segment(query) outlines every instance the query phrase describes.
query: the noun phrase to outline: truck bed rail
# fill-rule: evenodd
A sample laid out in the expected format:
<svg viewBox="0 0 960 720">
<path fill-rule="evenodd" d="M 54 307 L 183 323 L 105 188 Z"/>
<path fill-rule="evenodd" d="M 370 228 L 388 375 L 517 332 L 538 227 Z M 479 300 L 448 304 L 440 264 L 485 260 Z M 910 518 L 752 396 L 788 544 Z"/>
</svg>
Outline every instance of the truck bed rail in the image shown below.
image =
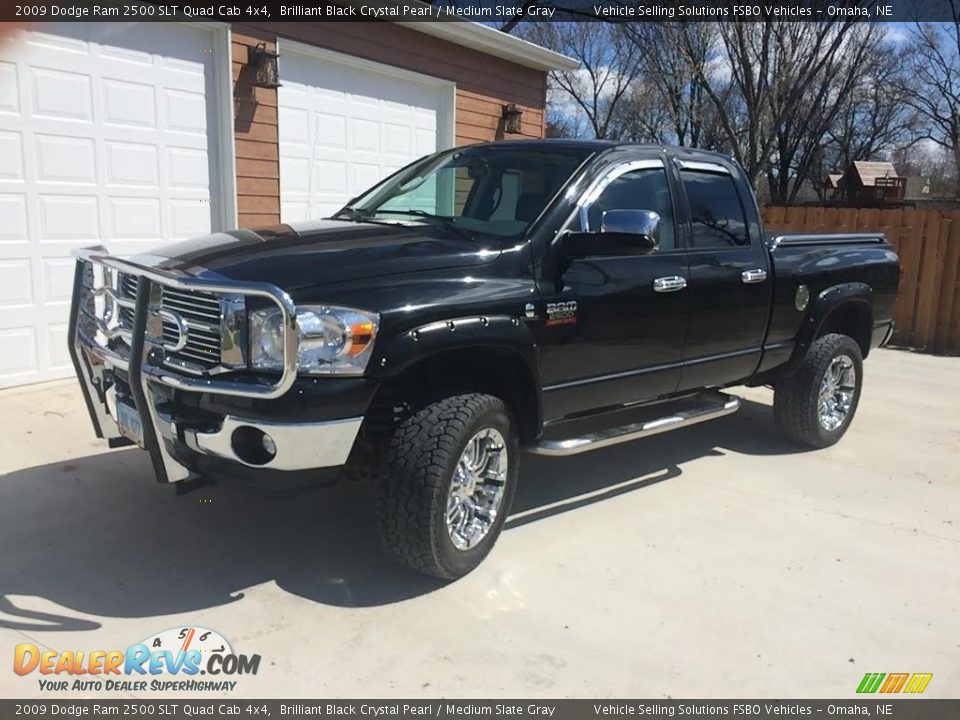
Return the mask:
<svg viewBox="0 0 960 720">
<path fill-rule="evenodd" d="M 798 233 L 770 233 L 767 238 L 767 245 L 771 251 L 782 245 L 799 246 L 808 245 L 812 246 L 821 245 L 846 245 L 869 244 L 881 244 L 887 241 L 884 233 L 840 233 L 834 234 L 824 233 L 820 234 Z"/>
</svg>

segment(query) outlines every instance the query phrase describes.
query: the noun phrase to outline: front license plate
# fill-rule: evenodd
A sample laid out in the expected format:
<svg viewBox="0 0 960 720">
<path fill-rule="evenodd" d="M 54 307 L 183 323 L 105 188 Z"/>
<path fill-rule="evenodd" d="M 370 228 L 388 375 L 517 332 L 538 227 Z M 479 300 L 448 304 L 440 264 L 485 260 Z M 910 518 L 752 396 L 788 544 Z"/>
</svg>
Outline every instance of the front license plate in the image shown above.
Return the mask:
<svg viewBox="0 0 960 720">
<path fill-rule="evenodd" d="M 118 424 L 120 431 L 124 436 L 133 441 L 139 446 L 143 447 L 143 426 L 139 415 L 136 408 L 121 401 L 117 403 Z"/>
</svg>

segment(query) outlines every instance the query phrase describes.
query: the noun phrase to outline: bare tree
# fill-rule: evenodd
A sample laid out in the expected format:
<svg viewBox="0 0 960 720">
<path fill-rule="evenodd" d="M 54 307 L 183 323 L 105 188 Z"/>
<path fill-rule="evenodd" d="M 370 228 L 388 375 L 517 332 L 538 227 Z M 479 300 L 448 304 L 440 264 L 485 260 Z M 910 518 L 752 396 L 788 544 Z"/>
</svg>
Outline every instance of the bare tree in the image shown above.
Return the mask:
<svg viewBox="0 0 960 720">
<path fill-rule="evenodd" d="M 910 111 L 905 107 L 902 85 L 896 82 L 904 61 L 879 26 L 845 18 L 809 23 L 768 19 L 761 23 L 662 22 L 658 23 L 574 22 L 528 23 L 509 27 L 531 40 L 579 59 L 581 69 L 552 75 L 548 100 L 556 132 L 700 147 L 728 152 L 743 166 L 753 186 L 776 202 L 792 202 L 804 186 L 816 186 L 827 170 L 846 166 L 850 160 L 888 152 L 910 140 Z M 960 40 L 959 29 L 953 35 L 923 36 L 940 58 L 937 78 L 954 78 L 960 88 L 960 61 L 947 39 Z M 959 122 L 955 104 L 936 115 Z M 562 115 L 578 118 L 576 122 L 562 122 Z M 956 148 L 956 141 L 947 139 L 947 147 Z"/>
<path fill-rule="evenodd" d="M 655 23 L 630 23 L 625 25 L 626 32 L 642 51 L 646 50 L 641 78 L 643 92 L 634 93 L 644 104 L 635 101 L 633 110 L 640 115 L 634 125 L 645 129 L 651 137 L 664 137 L 659 142 L 669 141 L 678 145 L 711 148 L 718 144 L 717 115 L 707 94 L 706 79 L 716 75 L 716 69 L 712 64 L 713 49 L 719 39 L 715 25 L 704 23 L 659 22 Z M 660 106 L 654 111 L 648 106 L 657 102 Z M 646 121 L 643 115 L 653 115 Z M 663 122 L 663 115 L 667 118 L 666 127 Z"/>
<path fill-rule="evenodd" d="M 911 57 L 909 81 L 905 84 L 906 100 L 917 113 L 924 127 L 923 137 L 942 147 L 952 156 L 956 171 L 954 175 L 957 179 L 955 194 L 960 197 L 960 0 L 949 0 L 953 21 L 945 24 L 916 23 L 911 32 L 911 40 L 908 51 Z"/>
<path fill-rule="evenodd" d="M 673 132 L 673 124 L 670 112 L 663 101 L 660 88 L 649 82 L 645 76 L 640 76 L 630 87 L 617 108 L 612 122 L 611 136 L 623 141 L 646 143 L 669 144 L 676 142 Z"/>
<path fill-rule="evenodd" d="M 690 60 L 717 114 L 717 122 L 734 156 L 741 163 L 755 188 L 763 175 L 767 176 L 773 201 L 782 202 L 791 198 L 809 174 L 819 145 L 836 112 L 836 105 L 850 92 L 867 52 L 881 32 L 874 27 L 864 26 L 854 33 L 854 21 L 847 19 L 810 23 L 771 21 L 760 23 L 723 23 L 718 25 L 719 39 L 713 63 L 725 63 L 729 69 L 729 80 L 724 82 L 710 76 L 706 65 Z M 689 58 L 696 58 L 700 52 L 696 39 L 688 30 L 681 33 L 684 50 Z"/>
<path fill-rule="evenodd" d="M 929 198 L 945 198 L 954 194 L 959 179 L 952 155 L 940 146 L 928 141 L 914 144 L 894 151 L 891 156 L 899 174 L 920 179 L 920 185 L 914 190 Z"/>
<path fill-rule="evenodd" d="M 532 41 L 576 58 L 580 64 L 580 69 L 551 73 L 548 83 L 551 94 L 563 97 L 584 114 L 595 137 L 605 139 L 610 137 L 617 112 L 629 89 L 640 74 L 642 55 L 640 48 L 627 36 L 623 26 L 618 24 L 565 21 L 555 21 L 548 23 L 530 23 L 522 27 L 525 36 Z"/>
<path fill-rule="evenodd" d="M 768 174 L 771 196 L 777 202 L 793 202 L 804 184 L 811 180 L 820 180 L 814 174 L 824 153 L 824 147 L 839 114 L 850 102 L 851 98 L 862 84 L 870 63 L 885 51 L 882 29 L 875 25 L 859 24 L 846 30 L 844 40 L 837 53 L 826 62 L 812 80 L 803 94 L 799 110 L 786 115 L 776 129 L 775 153 Z"/>
<path fill-rule="evenodd" d="M 871 52 L 857 74 L 855 86 L 840 105 L 824 149 L 824 161 L 830 164 L 830 169 L 843 171 L 855 160 L 868 160 L 880 154 L 887 154 L 910 143 L 914 138 L 912 131 L 916 118 L 906 101 L 904 69 L 909 53 L 889 42 L 882 42 Z"/>
</svg>

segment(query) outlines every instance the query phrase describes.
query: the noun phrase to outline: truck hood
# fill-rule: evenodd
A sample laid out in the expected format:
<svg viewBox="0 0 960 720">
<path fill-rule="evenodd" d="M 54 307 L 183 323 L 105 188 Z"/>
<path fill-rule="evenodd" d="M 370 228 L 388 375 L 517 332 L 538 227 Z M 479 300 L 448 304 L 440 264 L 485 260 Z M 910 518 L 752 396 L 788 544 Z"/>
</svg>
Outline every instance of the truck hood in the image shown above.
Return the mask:
<svg viewBox="0 0 960 720">
<path fill-rule="evenodd" d="M 285 224 L 257 231 L 243 230 L 220 233 L 166 245 L 141 258 L 157 268 L 200 276 L 212 274 L 232 280 L 266 282 L 292 293 L 302 288 L 396 274 L 486 264 L 499 255 L 500 249 L 482 241 L 467 240 L 451 234 L 442 227 L 418 223 L 385 225 L 335 220 L 321 220 Z"/>
</svg>

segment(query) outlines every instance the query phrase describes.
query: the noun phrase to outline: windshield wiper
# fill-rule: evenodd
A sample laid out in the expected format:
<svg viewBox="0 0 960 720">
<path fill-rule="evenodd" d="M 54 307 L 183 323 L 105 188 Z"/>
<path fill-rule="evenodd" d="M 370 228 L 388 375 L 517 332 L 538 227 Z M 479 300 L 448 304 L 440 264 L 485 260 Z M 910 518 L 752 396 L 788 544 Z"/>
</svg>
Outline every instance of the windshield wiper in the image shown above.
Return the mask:
<svg viewBox="0 0 960 720">
<path fill-rule="evenodd" d="M 472 241 L 476 238 L 466 230 L 456 225 L 454 217 L 433 214 L 419 209 L 411 209 L 409 210 L 377 210 L 374 214 L 378 213 L 411 216 L 420 218 L 440 224 L 454 233 L 462 239 Z"/>
<path fill-rule="evenodd" d="M 366 223 L 390 227 L 402 227 L 402 223 L 392 222 L 376 219 L 370 214 L 353 207 L 347 206 L 331 216 L 331 219 L 341 219 L 349 222 Z"/>
</svg>

